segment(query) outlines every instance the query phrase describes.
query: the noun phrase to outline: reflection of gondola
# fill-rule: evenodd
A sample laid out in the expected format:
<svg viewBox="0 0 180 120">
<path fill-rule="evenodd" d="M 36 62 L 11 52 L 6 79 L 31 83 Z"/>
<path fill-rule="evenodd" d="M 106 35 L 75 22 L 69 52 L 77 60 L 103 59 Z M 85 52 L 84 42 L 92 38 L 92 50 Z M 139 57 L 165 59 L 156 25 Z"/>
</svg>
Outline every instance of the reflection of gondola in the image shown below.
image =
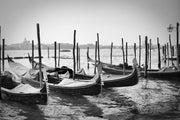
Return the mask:
<svg viewBox="0 0 180 120">
<path fill-rule="evenodd" d="M 49 85 L 50 90 L 53 90 L 61 92 L 67 94 L 73 94 L 90 95 L 96 95 L 100 93 L 101 91 L 101 81 L 100 74 L 98 71 L 97 73 L 92 79 L 88 80 L 79 80 L 75 79 L 75 80 L 68 78 L 60 78 L 58 79 L 62 81 L 60 81 L 55 83 L 49 83 L 51 82 L 47 81 L 48 87 Z M 26 74 L 24 74 L 24 79 L 25 77 L 24 82 L 26 82 L 30 84 L 37 85 L 38 83 L 39 82 L 35 79 L 29 79 L 30 76 L 31 78 L 30 70 L 28 69 L 24 66 L 19 63 L 14 62 L 13 60 L 9 58 L 8 61 L 9 65 L 13 71 L 17 74 L 23 74 L 22 72 L 16 72 L 18 71 L 17 68 L 22 70 L 26 70 L 26 72 L 24 71 Z M 36 70 L 31 70 L 31 72 L 34 71 Z M 30 75 L 27 75 L 28 74 Z"/>
<path fill-rule="evenodd" d="M 10 72 L 5 72 L 5 75 L 4 75 L 0 77 L 1 85 L 1 95 L 3 99 L 8 100 L 6 99 L 19 102 L 29 104 L 46 104 L 47 102 L 47 90 L 46 83 L 45 85 L 44 83 L 42 88 L 37 88 L 32 86 L 28 84 L 19 83 L 14 80 L 13 79 L 13 74 L 9 73 Z M 6 74 L 7 73 L 9 74 Z M 39 85 L 39 82 L 38 83 Z"/>
</svg>

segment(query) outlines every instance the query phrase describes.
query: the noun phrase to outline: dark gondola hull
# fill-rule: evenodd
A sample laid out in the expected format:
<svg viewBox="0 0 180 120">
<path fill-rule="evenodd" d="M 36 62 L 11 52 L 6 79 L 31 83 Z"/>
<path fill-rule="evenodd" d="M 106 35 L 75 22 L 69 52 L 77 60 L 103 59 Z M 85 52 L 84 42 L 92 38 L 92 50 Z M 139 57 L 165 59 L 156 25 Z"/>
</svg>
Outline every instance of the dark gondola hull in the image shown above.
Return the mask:
<svg viewBox="0 0 180 120">
<path fill-rule="evenodd" d="M 167 79 L 176 78 L 176 79 L 180 78 L 180 70 L 169 71 L 165 71 L 153 70 L 147 70 L 147 77 L 154 78 L 158 78 Z M 140 72 L 141 76 L 144 76 L 144 71 L 142 71 Z"/>
<path fill-rule="evenodd" d="M 101 93 L 101 84 L 95 84 L 93 85 L 92 85 L 84 87 L 77 87 L 73 89 L 74 88 L 70 88 L 62 87 L 64 88 L 60 87 L 55 87 L 50 85 L 49 89 L 50 87 L 50 90 L 56 91 L 54 92 L 59 92 L 64 94 L 75 95 L 97 95 Z"/>
<path fill-rule="evenodd" d="M 128 69 L 125 70 L 125 75 L 123 75 L 123 68 L 117 67 L 117 66 L 104 63 L 101 62 L 102 66 L 102 70 L 106 73 L 113 75 L 117 75 L 119 77 L 111 78 L 112 79 L 107 78 L 107 79 L 102 77 L 103 87 L 125 87 L 132 86 L 137 84 L 139 80 L 138 75 L 138 71 L 137 64 L 133 62 L 134 66 L 133 70 L 129 65 L 129 67 L 127 66 Z M 87 58 L 89 62 L 91 62 L 95 63 L 95 60 L 91 59 L 87 53 Z M 123 76 L 125 77 L 120 77 Z"/>
<path fill-rule="evenodd" d="M 13 101 L 14 101 L 26 104 L 43 104 L 43 105 L 47 104 L 47 94 L 40 94 L 42 93 L 38 94 L 22 94 L 10 93 L 6 91 L 2 90 L 1 92 L 2 96 L 2 99 Z"/>
<path fill-rule="evenodd" d="M 104 85 L 103 83 L 103 87 L 126 87 L 136 85 L 138 82 L 138 76 L 137 69 L 136 69 L 129 75 L 124 75 L 127 76 L 122 78 L 111 80 L 107 80 L 103 81 Z"/>
<path fill-rule="evenodd" d="M 97 95 L 101 93 L 101 78 L 99 77 L 97 81 L 93 84 L 85 86 L 75 87 L 64 87 L 53 84 L 49 84 L 47 83 L 49 87 L 49 90 L 52 91 L 59 92 L 63 94 L 79 95 Z M 23 83 L 27 83 L 35 87 L 39 87 L 40 86 L 38 82 L 37 81 L 28 79 L 29 78 L 24 78 L 23 81 Z"/>
<path fill-rule="evenodd" d="M 117 75 L 115 76 L 120 76 L 120 77 L 115 77 L 117 78 L 115 79 L 105 79 L 103 78 L 107 78 L 102 76 L 107 76 L 106 74 L 102 75 L 104 74 L 100 75 L 103 77 L 101 77 L 102 79 L 102 83 L 103 83 L 102 87 L 124 87 L 136 85 L 138 82 L 139 81 L 137 68 L 133 68 L 135 69 L 131 71 L 132 72 L 126 75 Z M 76 74 L 78 78 L 82 78 L 82 77 L 86 76 L 86 79 L 91 79 L 94 77 L 90 75 L 86 75 Z M 111 76 L 112 75 L 113 77 L 113 74 L 109 75 Z M 125 76 L 123 77 L 121 77 L 121 76 Z"/>
</svg>

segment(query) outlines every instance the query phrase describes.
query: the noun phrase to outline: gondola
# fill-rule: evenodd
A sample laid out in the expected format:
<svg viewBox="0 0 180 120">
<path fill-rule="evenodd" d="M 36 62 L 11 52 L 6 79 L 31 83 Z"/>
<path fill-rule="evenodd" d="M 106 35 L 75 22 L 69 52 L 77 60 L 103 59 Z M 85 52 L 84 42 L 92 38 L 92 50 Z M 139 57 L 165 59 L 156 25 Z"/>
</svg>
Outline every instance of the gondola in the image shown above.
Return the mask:
<svg viewBox="0 0 180 120">
<path fill-rule="evenodd" d="M 173 67 L 165 67 L 161 69 L 148 69 L 147 72 L 147 77 L 154 78 L 161 78 L 163 79 L 176 78 L 176 79 L 180 77 L 180 69 Z M 105 73 L 113 74 L 117 75 L 121 75 L 123 74 L 123 70 L 122 68 L 118 68 L 117 66 L 105 63 L 101 63 L 103 64 L 102 69 Z M 140 68 L 140 76 L 144 76 L 144 72 L 143 68 Z M 90 58 L 88 54 L 87 55 L 88 62 L 89 61 L 93 63 L 95 62 L 94 60 Z M 130 69 L 126 69 L 125 72 L 125 74 L 128 74 L 132 72 L 132 70 Z"/>
<path fill-rule="evenodd" d="M 102 65 L 102 70 L 106 73 L 118 75 L 123 75 L 124 74 L 123 69 L 123 64 L 117 65 L 113 65 L 99 61 L 96 61 L 96 62 L 100 62 Z M 125 74 L 129 74 L 132 73 L 133 69 L 133 67 L 126 64 L 125 65 Z M 91 57 L 90 59 L 88 52 L 87 54 L 87 58 L 88 62 L 90 62 L 94 64 L 95 62 L 95 60 L 94 61 Z"/>
<path fill-rule="evenodd" d="M 98 95 L 101 91 L 101 82 L 100 71 L 100 67 L 99 65 L 99 69 L 97 73 L 93 78 L 84 80 L 77 79 L 73 80 L 72 78 L 59 78 L 60 81 L 55 83 L 50 83 L 48 80 L 47 83 L 49 87 L 50 91 L 52 90 L 66 94 L 79 95 Z M 14 62 L 13 60 L 9 58 L 8 61 L 9 65 L 14 72 L 19 75 L 19 74 L 23 74 L 23 73 L 17 72 L 16 68 L 18 68 L 24 70 L 26 69 L 26 74 L 24 73 L 24 78 L 27 78 L 22 82 L 24 82 L 35 85 L 39 83 L 38 82 L 35 78 L 34 80 L 28 78 L 30 77 L 25 77 L 26 76 L 31 76 L 29 71 L 33 71 L 32 69 L 27 70 L 26 68 L 26 67 L 19 63 Z M 43 70 L 45 70 L 44 68 Z"/>
<path fill-rule="evenodd" d="M 137 63 L 136 59 L 133 59 L 133 69 L 130 73 L 126 75 L 122 75 L 123 73 L 121 75 L 117 74 L 104 74 L 102 75 L 103 87 L 124 87 L 136 85 L 138 82 L 138 74 Z M 118 72 L 117 70 L 116 72 Z"/>
<path fill-rule="evenodd" d="M 102 80 L 104 84 L 103 87 L 124 87 L 136 85 L 138 82 L 138 75 L 137 66 L 136 62 L 137 63 L 135 59 L 133 59 L 133 65 L 134 63 L 133 68 L 133 69 L 131 73 L 126 75 L 112 75 L 114 74 L 108 75 L 102 75 Z"/>
<path fill-rule="evenodd" d="M 165 67 L 159 70 L 160 69 L 148 69 L 147 72 L 147 77 L 153 78 L 157 78 L 168 79 L 174 78 L 178 79 L 180 76 L 180 69 L 179 69 L 175 67 Z M 145 72 L 144 71 L 140 71 L 140 75 L 143 76 L 144 76 Z"/>
<path fill-rule="evenodd" d="M 4 100 L 9 100 L 18 102 L 26 104 L 47 104 L 48 98 L 48 92 L 47 87 L 45 82 L 44 82 L 42 87 L 41 88 L 32 86 L 31 85 L 22 83 L 16 82 L 17 81 L 13 79 L 15 78 L 14 75 L 13 74 L 7 71 L 6 71 L 3 73 L 5 74 L 0 77 L 1 87 L 1 98 Z M 23 78 L 18 78 L 18 79 L 22 79 Z M 17 80 L 17 76 L 16 78 Z"/>
</svg>

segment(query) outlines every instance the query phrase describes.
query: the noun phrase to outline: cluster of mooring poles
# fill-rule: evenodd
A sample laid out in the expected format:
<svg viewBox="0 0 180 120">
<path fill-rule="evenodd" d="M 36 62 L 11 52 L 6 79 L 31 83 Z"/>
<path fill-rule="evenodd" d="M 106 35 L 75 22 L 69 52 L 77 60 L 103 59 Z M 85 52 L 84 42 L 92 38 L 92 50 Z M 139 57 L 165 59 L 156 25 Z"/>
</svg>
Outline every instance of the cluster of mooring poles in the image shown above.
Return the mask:
<svg viewBox="0 0 180 120">
<path fill-rule="evenodd" d="M 176 26 L 176 41 L 177 39 L 176 46 L 176 58 L 173 58 L 175 49 L 173 45 L 172 47 L 171 34 L 169 34 L 169 42 L 163 45 L 162 48 L 162 53 L 164 61 L 164 62 L 168 67 L 170 64 L 170 60 L 172 66 L 175 66 L 173 59 L 176 59 L 177 64 L 177 68 L 179 68 L 179 61 L 180 57 L 179 48 L 179 23 L 177 23 Z M 75 79 L 75 72 L 79 70 L 81 66 L 80 65 L 80 50 L 79 43 L 76 43 L 76 30 L 74 30 L 73 37 L 73 79 Z M 145 59 L 144 70 L 144 76 L 147 77 L 147 70 L 148 68 L 151 69 L 151 56 L 152 44 L 152 40 L 147 38 L 149 37 L 147 36 L 145 36 L 145 56 L 144 61 Z M 5 40 L 3 37 L 2 42 L 2 52 L 1 50 L 1 25 L 0 27 L 0 76 L 2 76 L 5 66 L 4 62 L 5 58 Z M 126 66 L 124 65 L 128 65 L 128 44 L 126 41 L 125 46 L 125 51 L 124 48 L 124 42 L 123 38 L 121 39 L 122 43 L 121 48 L 122 52 L 123 64 L 123 74 L 125 75 Z M 42 56 L 41 55 L 41 51 L 40 32 L 40 28 L 38 23 L 37 26 L 37 30 L 38 48 L 39 60 L 40 80 L 40 86 L 42 86 L 42 75 L 41 64 L 42 66 L 41 60 Z M 98 62 L 102 61 L 100 59 L 100 50 L 99 37 L 99 33 L 97 33 L 97 39 L 95 42 L 95 61 L 94 74 L 97 72 L 96 67 L 98 63 Z M 58 43 L 58 61 L 57 60 L 57 44 L 55 41 L 54 44 L 54 58 L 55 68 L 58 67 L 60 67 L 60 53 L 61 45 L 62 44 Z M 159 37 L 157 37 L 158 60 L 158 68 L 161 69 L 161 55 L 160 50 L 161 48 L 159 40 Z M 142 40 L 140 34 L 139 36 L 139 67 L 141 67 L 141 60 Z M 110 49 L 110 63 L 112 66 L 113 62 L 113 58 L 112 60 L 113 54 L 113 42 L 111 42 Z M 34 40 L 32 40 L 32 54 L 31 58 L 33 62 L 34 60 Z M 135 42 L 134 45 L 134 57 L 137 58 L 137 53 L 136 55 L 137 46 Z M 171 24 L 168 28 L 169 32 L 172 32 L 173 28 Z M 48 46 L 47 51 L 48 58 L 50 58 L 50 54 L 49 53 L 50 49 Z M 89 54 L 89 46 L 87 49 L 87 54 Z M 87 61 L 87 67 L 89 70 L 89 64 Z M 34 65 L 32 61 L 32 68 L 34 68 Z M 0 100 L 1 98 L 1 88 L 0 90 Z M 1 87 L 1 78 L 0 80 L 0 89 Z M 75 50 L 76 48 L 76 52 L 75 54 Z M 2 64 L 1 62 L 2 59 Z M 1 69 L 2 67 L 2 71 Z"/>
</svg>

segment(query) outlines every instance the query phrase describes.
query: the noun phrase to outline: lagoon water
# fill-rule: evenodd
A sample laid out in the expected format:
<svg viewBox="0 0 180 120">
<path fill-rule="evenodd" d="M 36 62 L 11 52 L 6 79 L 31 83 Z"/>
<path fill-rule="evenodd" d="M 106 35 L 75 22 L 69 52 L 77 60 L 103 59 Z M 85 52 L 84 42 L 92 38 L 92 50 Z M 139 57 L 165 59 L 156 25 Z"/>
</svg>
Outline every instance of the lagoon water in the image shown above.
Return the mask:
<svg viewBox="0 0 180 120">
<path fill-rule="evenodd" d="M 179 92 L 180 86 L 180 82 L 172 80 L 150 79 L 139 78 L 139 82 L 137 85 L 129 87 L 109 88 L 103 88 L 101 94 L 94 96 L 72 96 L 54 92 L 50 90 L 48 104 L 46 105 L 25 105 L 20 103 L 9 101 L 0 100 L 0 120 L 61 120 L 59 119 L 68 120 L 132 120 L 170 120 L 180 120 L 180 97 Z M 93 74 L 93 67 L 91 64 L 89 71 L 87 68 L 86 49 L 81 49 L 81 68 L 84 68 L 88 74 Z M 4 53 L 12 57 L 22 56 L 23 57 L 27 56 L 27 52 L 31 54 L 31 50 L 8 50 Z M 113 49 L 113 64 L 117 64 L 122 63 L 122 53 L 120 49 Z M 109 63 L 110 59 L 110 49 L 100 49 L 101 55 L 101 61 Z M 47 50 L 42 50 L 42 56 L 44 57 L 42 60 L 43 63 L 49 66 L 54 66 L 54 58 L 47 58 Z M 60 66 L 67 66 L 72 68 L 73 64 L 72 59 L 60 59 Z M 157 51 L 156 49 L 152 51 L 152 68 L 157 68 Z M 32 67 L 27 59 L 15 59 L 16 62 L 20 62 L 28 67 Z M 129 49 L 128 54 L 128 63 L 131 64 L 132 59 L 134 56 L 133 50 Z M 62 56 L 72 57 L 72 52 L 62 52 L 61 55 Z M 90 49 L 90 56 L 94 59 L 94 49 Z M 54 56 L 54 51 L 50 49 L 50 57 Z M 144 51 L 142 51 L 142 59 L 141 63 L 144 63 Z M 5 61 L 5 67 L 7 71 L 9 68 L 7 61 Z M 37 56 L 37 51 L 35 51 L 35 56 Z M 162 62 L 162 66 L 164 65 Z M 137 55 L 138 57 L 138 50 Z M 39 60 L 35 59 L 37 61 Z"/>
</svg>

